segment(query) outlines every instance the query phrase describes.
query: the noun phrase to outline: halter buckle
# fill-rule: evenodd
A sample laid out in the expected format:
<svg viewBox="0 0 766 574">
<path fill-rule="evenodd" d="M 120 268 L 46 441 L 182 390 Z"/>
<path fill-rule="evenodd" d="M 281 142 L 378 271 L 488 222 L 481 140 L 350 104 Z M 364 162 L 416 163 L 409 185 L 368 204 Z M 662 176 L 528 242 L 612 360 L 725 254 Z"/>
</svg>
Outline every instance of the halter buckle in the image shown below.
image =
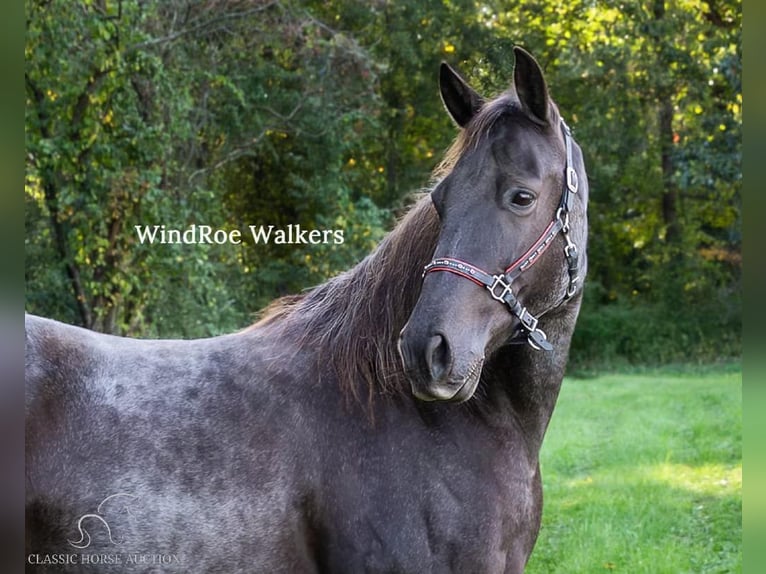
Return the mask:
<svg viewBox="0 0 766 574">
<path fill-rule="evenodd" d="M 572 193 L 577 193 L 579 186 L 579 181 L 577 173 L 573 167 L 567 165 L 566 178 L 566 183 L 568 190 Z"/>
<path fill-rule="evenodd" d="M 580 278 L 579 276 L 576 276 L 571 279 L 566 291 L 566 299 L 570 299 L 577 291 Z"/>
<path fill-rule="evenodd" d="M 576 244 L 572 242 L 568 234 L 564 234 L 566 244 L 564 249 L 566 258 L 574 258 L 578 257 L 578 250 Z"/>
<path fill-rule="evenodd" d="M 511 285 L 505 281 L 504 276 L 500 275 L 495 275 L 492 277 L 493 281 L 492 285 L 487 285 L 487 288 L 491 294 L 492 298 L 502 303 L 506 303 L 505 298 L 507 294 L 512 293 Z M 498 296 L 496 289 L 499 285 L 502 289 L 502 290 Z"/>
<path fill-rule="evenodd" d="M 526 307 L 523 307 L 521 311 L 518 315 L 518 317 L 524 328 L 530 332 L 533 332 L 537 330 L 538 319 L 529 312 Z"/>
</svg>

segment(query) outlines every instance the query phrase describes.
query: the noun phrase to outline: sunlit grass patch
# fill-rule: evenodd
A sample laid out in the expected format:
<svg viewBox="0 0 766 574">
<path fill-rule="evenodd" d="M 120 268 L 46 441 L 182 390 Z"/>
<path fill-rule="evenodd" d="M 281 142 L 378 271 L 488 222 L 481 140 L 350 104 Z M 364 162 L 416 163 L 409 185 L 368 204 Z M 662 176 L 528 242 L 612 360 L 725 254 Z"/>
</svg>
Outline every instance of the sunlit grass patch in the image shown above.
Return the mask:
<svg viewBox="0 0 766 574">
<path fill-rule="evenodd" d="M 566 380 L 541 455 L 545 499 L 543 524 L 536 548 L 528 566 L 527 573 L 623 572 L 657 574 L 741 572 L 741 372 L 717 371 L 709 373 L 652 373 L 601 376 L 590 380 Z"/>
<path fill-rule="evenodd" d="M 716 496 L 734 495 L 741 492 L 742 484 L 742 465 L 731 467 L 720 464 L 707 464 L 699 466 L 693 466 L 680 464 L 664 463 L 656 466 L 644 469 L 639 472 L 649 480 L 666 484 L 670 487 L 700 494 Z"/>
</svg>

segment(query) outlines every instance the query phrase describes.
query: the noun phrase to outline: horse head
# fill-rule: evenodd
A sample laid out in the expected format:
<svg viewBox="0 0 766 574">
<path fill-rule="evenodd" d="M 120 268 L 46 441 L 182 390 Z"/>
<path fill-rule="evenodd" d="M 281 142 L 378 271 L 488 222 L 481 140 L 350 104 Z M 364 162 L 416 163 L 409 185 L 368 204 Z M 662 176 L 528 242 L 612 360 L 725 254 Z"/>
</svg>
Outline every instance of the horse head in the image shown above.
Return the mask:
<svg viewBox="0 0 766 574">
<path fill-rule="evenodd" d="M 440 232 L 431 262 L 424 270 L 420 296 L 399 338 L 399 351 L 416 397 L 425 401 L 444 400 L 460 402 L 470 399 L 478 386 L 484 361 L 504 345 L 520 342 L 543 354 L 553 348 L 545 329 L 548 319 L 579 293 L 585 268 L 587 182 L 581 151 L 550 97 L 543 72 L 533 57 L 518 47 L 512 87 L 492 101 L 482 97 L 446 64 L 441 64 L 440 89 L 444 106 L 461 131 L 446 161 L 441 178 L 430 193 L 440 221 Z"/>
</svg>

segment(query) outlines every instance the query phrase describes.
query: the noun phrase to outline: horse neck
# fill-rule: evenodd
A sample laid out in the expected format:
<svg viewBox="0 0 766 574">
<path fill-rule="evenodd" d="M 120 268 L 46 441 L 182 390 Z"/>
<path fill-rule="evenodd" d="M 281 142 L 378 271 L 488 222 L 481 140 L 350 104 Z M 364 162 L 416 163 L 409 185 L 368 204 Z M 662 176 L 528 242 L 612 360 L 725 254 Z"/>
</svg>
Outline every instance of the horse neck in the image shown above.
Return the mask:
<svg viewBox="0 0 766 574">
<path fill-rule="evenodd" d="M 540 323 L 554 349 L 548 352 L 534 350 L 528 345 L 508 345 L 496 352 L 485 366 L 483 380 L 486 390 L 485 408 L 486 414 L 495 418 L 494 425 L 499 419 L 522 429 L 530 452 L 538 453 L 558 398 L 568 356 L 571 337 L 580 303 L 579 295 L 565 307 L 540 319 Z"/>
</svg>

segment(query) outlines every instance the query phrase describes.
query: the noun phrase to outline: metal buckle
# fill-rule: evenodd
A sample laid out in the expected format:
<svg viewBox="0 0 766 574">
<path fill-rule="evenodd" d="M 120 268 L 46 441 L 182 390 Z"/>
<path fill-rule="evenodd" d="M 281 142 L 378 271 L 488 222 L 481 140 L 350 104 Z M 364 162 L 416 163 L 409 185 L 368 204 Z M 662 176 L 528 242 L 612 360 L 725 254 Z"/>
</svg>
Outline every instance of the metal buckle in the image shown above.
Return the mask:
<svg viewBox="0 0 766 574">
<path fill-rule="evenodd" d="M 512 293 L 511 285 L 505 281 L 503 275 L 493 275 L 493 282 L 491 285 L 487 285 L 487 288 L 494 299 L 502 303 L 505 303 L 505 297 L 507 293 Z M 496 292 L 496 288 L 498 285 L 502 287 L 502 292 L 498 295 Z"/>
<path fill-rule="evenodd" d="M 566 184 L 569 191 L 573 193 L 577 193 L 579 186 L 579 181 L 576 170 L 570 166 L 567 166 L 566 177 L 567 180 Z"/>
<path fill-rule="evenodd" d="M 570 298 L 576 293 L 578 288 L 577 286 L 581 277 L 577 276 L 570 279 L 570 281 L 566 291 L 566 299 Z"/>
<path fill-rule="evenodd" d="M 524 328 L 531 332 L 537 330 L 538 319 L 529 312 L 525 306 L 518 315 L 518 317 Z"/>
<path fill-rule="evenodd" d="M 567 258 L 578 257 L 578 251 L 577 247 L 575 243 L 571 241 L 568 234 L 564 234 L 565 239 L 566 243 L 564 250 Z"/>
</svg>

